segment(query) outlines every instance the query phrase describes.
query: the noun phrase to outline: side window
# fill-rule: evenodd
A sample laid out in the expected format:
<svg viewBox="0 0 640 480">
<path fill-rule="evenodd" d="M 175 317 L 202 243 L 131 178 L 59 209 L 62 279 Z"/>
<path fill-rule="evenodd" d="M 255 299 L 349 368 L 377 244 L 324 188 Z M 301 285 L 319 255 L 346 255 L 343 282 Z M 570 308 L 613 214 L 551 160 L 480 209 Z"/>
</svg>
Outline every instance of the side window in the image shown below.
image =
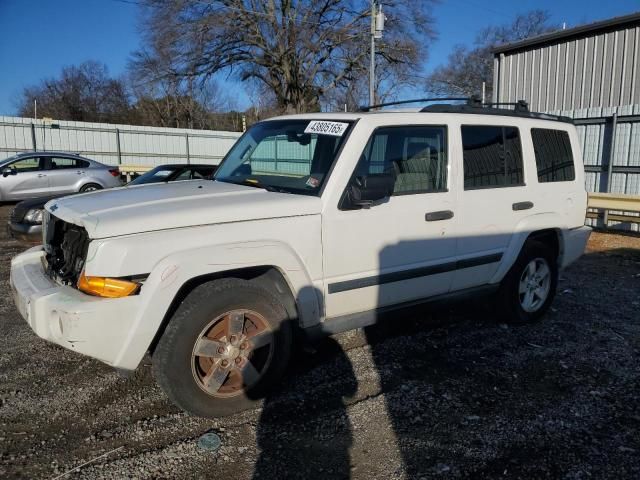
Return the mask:
<svg viewBox="0 0 640 480">
<path fill-rule="evenodd" d="M 88 162 L 83 161 L 71 158 L 59 157 L 51 157 L 49 160 L 49 169 L 55 170 L 62 169 L 85 168 L 88 166 Z"/>
<path fill-rule="evenodd" d="M 369 140 L 356 170 L 356 176 L 390 173 L 395 175 L 394 195 L 411 194 L 444 191 L 447 187 L 447 167 L 448 163 L 446 139 L 446 127 L 440 126 L 404 126 L 400 127 L 385 127 L 377 129 Z"/>
<path fill-rule="evenodd" d="M 462 126 L 463 159 L 464 167 L 464 190 L 471 189 L 492 188 L 508 186 L 524 185 L 523 165 L 521 144 L 518 129 L 514 127 L 492 126 L 479 126 Z"/>
<path fill-rule="evenodd" d="M 549 182 L 556 182 L 571 181 L 575 180 L 575 170 L 573 157 L 568 132 L 559 130 L 545 129 L 541 129 L 533 128 L 531 132 L 537 168 L 538 181 L 542 183 Z"/>
<path fill-rule="evenodd" d="M 43 169 L 43 159 L 39 157 L 30 157 L 28 158 L 22 159 L 14 162 L 9 165 L 10 168 L 15 169 L 18 173 L 23 172 L 27 172 L 38 171 Z"/>
<path fill-rule="evenodd" d="M 180 174 L 175 177 L 172 181 L 176 181 L 191 180 L 192 176 L 191 177 L 192 171 L 192 170 L 187 168 L 183 170 Z"/>
<path fill-rule="evenodd" d="M 193 170 L 193 173 L 192 178 L 195 179 L 210 179 L 215 170 L 214 168 L 200 168 L 196 170 Z"/>
</svg>

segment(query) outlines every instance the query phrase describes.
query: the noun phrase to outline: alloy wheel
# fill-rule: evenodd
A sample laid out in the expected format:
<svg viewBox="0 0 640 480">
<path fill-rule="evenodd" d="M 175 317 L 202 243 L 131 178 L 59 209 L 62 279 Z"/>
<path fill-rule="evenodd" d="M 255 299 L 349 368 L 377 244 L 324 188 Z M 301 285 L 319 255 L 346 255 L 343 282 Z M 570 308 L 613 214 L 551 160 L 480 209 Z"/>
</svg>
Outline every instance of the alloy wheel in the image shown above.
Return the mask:
<svg viewBox="0 0 640 480">
<path fill-rule="evenodd" d="M 528 263 L 523 272 L 520 278 L 519 287 L 519 296 L 520 304 L 523 310 L 529 313 L 535 312 L 543 306 L 549 295 L 551 283 L 551 270 L 547 261 L 543 258 L 535 258 Z"/>
<path fill-rule="evenodd" d="M 249 310 L 234 310 L 225 313 L 216 318 L 205 327 L 198 337 L 192 353 L 192 372 L 198 386 L 206 393 L 214 397 L 233 397 L 241 394 L 258 383 L 268 369 L 273 356 L 274 344 L 274 334 L 268 321 L 260 313 Z"/>
</svg>

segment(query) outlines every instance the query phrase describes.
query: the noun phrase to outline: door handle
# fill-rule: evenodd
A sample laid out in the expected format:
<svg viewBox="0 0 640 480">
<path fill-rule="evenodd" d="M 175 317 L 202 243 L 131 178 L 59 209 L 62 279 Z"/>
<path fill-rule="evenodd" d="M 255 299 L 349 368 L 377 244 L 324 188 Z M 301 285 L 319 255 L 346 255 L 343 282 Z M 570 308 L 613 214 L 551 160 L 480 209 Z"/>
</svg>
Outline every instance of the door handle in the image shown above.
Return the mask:
<svg viewBox="0 0 640 480">
<path fill-rule="evenodd" d="M 46 177 L 48 175 L 42 174 L 38 174 L 38 176 L 37 174 L 38 178 Z"/>
<path fill-rule="evenodd" d="M 447 220 L 453 218 L 454 214 L 454 212 L 450 210 L 442 210 L 444 211 L 439 211 L 427 213 L 425 216 L 425 221 L 431 222 L 432 221 L 436 221 Z"/>
<path fill-rule="evenodd" d="M 534 206 L 533 202 L 527 201 L 523 201 L 525 202 L 521 202 L 513 203 L 512 206 L 513 211 L 518 211 L 530 209 Z"/>
</svg>

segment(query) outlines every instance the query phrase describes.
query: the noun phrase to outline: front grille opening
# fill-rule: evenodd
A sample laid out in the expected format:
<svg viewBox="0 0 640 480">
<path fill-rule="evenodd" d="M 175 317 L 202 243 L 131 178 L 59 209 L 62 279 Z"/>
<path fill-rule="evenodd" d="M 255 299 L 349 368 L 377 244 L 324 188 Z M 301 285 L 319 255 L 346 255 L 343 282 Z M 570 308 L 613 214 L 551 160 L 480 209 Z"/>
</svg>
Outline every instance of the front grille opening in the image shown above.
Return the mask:
<svg viewBox="0 0 640 480">
<path fill-rule="evenodd" d="M 65 222 L 51 215 L 47 223 L 45 235 L 45 249 L 49 275 L 60 283 L 75 286 L 80 275 L 85 265 L 89 242 L 88 236 L 84 228 Z"/>
</svg>

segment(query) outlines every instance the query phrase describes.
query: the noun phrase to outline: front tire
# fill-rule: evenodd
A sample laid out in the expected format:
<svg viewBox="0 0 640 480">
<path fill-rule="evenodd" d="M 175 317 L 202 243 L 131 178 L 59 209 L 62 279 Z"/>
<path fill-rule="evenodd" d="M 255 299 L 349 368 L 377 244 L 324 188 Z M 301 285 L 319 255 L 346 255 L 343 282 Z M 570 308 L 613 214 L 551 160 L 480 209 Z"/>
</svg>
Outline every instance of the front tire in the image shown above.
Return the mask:
<svg viewBox="0 0 640 480">
<path fill-rule="evenodd" d="M 245 280 L 235 279 L 223 279 L 197 286 L 183 301 L 170 321 L 153 354 L 153 373 L 157 382 L 172 402 L 185 411 L 201 417 L 220 417 L 250 408 L 283 376 L 290 355 L 292 334 L 285 309 L 270 292 Z"/>
<path fill-rule="evenodd" d="M 527 241 L 516 261 L 503 280 L 498 295 L 498 301 L 501 319 L 508 323 L 523 324 L 534 322 L 544 315 L 548 310 L 555 296 L 558 278 L 558 271 L 557 260 L 551 250 L 545 244 L 534 241 Z"/>
</svg>

